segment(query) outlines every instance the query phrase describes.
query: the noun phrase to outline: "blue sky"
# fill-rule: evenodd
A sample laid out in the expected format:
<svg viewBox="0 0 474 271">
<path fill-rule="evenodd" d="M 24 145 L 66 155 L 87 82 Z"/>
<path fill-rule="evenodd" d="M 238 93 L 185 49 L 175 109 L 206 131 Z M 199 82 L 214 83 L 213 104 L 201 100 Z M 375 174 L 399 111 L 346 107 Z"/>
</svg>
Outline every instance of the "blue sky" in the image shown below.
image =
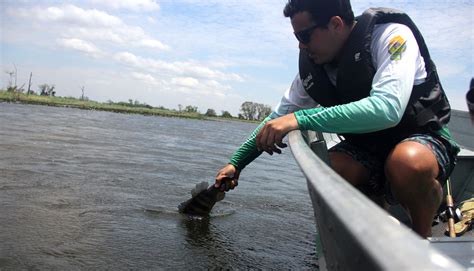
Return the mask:
<svg viewBox="0 0 474 271">
<path fill-rule="evenodd" d="M 6 87 L 10 78 L 6 72 L 18 68 L 17 85 L 27 84 L 29 73 L 33 73 L 33 90 L 42 83 L 55 84 L 58 95 L 80 97 L 81 87 L 85 87 L 85 95 L 94 100 L 103 101 L 127 101 L 131 99 L 157 106 L 177 108 L 178 104 L 198 106 L 201 113 L 212 107 L 219 113 L 225 109 L 236 115 L 243 101 L 252 101 L 275 106 L 297 73 L 298 45 L 293 35 L 289 20 L 281 14 L 286 0 L 262 0 L 258 1 L 238 0 L 123 0 L 17 1 L 0 0 L 0 65 L 2 72 L 0 79 L 0 87 Z M 417 24 L 424 36 L 438 69 L 444 87 L 453 108 L 467 111 L 464 99 L 470 80 L 474 75 L 474 2 L 470 0 L 461 1 L 421 0 L 392 0 L 370 1 L 352 1 L 354 12 L 359 14 L 368 7 L 390 7 L 400 9 L 408 13 Z"/>
</svg>

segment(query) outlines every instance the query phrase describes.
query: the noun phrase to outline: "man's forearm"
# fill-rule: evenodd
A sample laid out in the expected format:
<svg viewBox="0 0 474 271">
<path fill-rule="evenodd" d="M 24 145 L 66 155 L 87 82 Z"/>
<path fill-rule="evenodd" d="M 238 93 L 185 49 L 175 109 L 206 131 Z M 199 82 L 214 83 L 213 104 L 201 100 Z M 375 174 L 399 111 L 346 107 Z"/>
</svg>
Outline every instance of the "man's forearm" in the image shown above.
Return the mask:
<svg viewBox="0 0 474 271">
<path fill-rule="evenodd" d="M 368 97 L 361 100 L 347 104 L 324 108 L 320 107 L 311 109 L 296 111 L 295 115 L 301 130 L 310 130 L 334 133 L 365 133 L 384 129 L 395 126 L 400 121 L 400 115 L 396 108 L 390 103 L 378 97 Z"/>
<path fill-rule="evenodd" d="M 274 112 L 263 120 L 260 124 L 252 133 L 249 137 L 234 153 L 232 157 L 229 162 L 229 164 L 232 164 L 236 169 L 241 170 L 259 156 L 263 152 L 256 149 L 256 137 L 261 128 L 266 124 L 264 123 L 279 116 Z"/>
</svg>

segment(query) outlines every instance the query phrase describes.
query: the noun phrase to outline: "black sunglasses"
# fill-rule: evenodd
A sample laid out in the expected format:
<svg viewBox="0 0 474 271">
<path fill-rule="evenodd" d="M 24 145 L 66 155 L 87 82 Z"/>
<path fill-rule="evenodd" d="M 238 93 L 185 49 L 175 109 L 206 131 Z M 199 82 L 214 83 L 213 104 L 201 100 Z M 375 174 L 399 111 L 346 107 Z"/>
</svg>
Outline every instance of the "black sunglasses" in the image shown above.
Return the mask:
<svg viewBox="0 0 474 271">
<path fill-rule="evenodd" d="M 321 25 L 315 24 L 298 32 L 294 32 L 294 34 L 298 41 L 302 43 L 303 44 L 308 44 L 310 41 L 311 35 L 314 29 L 320 26 Z"/>
</svg>

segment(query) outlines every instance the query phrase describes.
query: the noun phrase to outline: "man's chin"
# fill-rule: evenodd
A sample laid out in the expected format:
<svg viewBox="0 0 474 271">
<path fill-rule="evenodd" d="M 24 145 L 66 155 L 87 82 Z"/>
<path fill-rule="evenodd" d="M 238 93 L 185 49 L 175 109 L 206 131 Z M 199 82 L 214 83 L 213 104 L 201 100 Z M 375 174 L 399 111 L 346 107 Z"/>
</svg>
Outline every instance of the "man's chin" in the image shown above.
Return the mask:
<svg viewBox="0 0 474 271">
<path fill-rule="evenodd" d="M 329 64 L 337 63 L 338 62 L 333 59 L 325 59 L 317 57 L 313 57 L 312 59 L 311 57 L 312 62 L 318 65 L 322 65 Z"/>
<path fill-rule="evenodd" d="M 314 64 L 321 65 L 325 64 L 326 63 L 319 58 L 311 58 L 311 59 Z"/>
</svg>

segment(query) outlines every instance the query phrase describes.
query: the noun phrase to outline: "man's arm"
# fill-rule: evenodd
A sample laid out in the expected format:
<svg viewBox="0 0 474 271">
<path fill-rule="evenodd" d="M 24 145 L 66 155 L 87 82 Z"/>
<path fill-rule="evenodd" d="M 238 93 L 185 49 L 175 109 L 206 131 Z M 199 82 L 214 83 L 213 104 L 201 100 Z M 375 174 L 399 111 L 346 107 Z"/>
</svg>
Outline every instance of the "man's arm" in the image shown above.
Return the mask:
<svg viewBox="0 0 474 271">
<path fill-rule="evenodd" d="M 256 145 L 256 139 L 255 141 L 256 136 L 262 127 L 270 120 L 279 116 L 273 111 L 269 116 L 264 119 L 260 124 L 251 134 L 245 142 L 235 151 L 228 163 L 233 165 L 237 170 L 241 170 L 250 163 L 262 153 L 262 151 L 257 150 Z"/>
<path fill-rule="evenodd" d="M 317 106 L 316 102 L 307 94 L 302 85 L 299 74 L 297 74 L 290 87 L 285 93 L 273 112 L 266 118 L 259 125 L 248 138 L 237 150 L 233 155 L 229 163 L 233 165 L 236 169 L 241 170 L 250 163 L 262 153 L 262 151 L 257 149 L 256 142 L 256 137 L 259 132 L 266 123 L 271 120 L 294 112 L 301 109 L 310 108 Z M 276 153 L 282 153 L 278 149 Z"/>
<path fill-rule="evenodd" d="M 227 191 L 234 188 L 238 185 L 238 180 L 241 170 L 259 156 L 263 150 L 259 150 L 256 145 L 256 136 L 264 125 L 271 120 L 288 114 L 300 109 L 309 108 L 316 106 L 316 104 L 306 92 L 302 86 L 299 74 L 297 74 L 290 88 L 285 93 L 281 100 L 274 110 L 252 133 L 249 137 L 235 152 L 226 166 L 225 166 L 217 173 L 215 186 Z M 282 152 L 278 149 L 274 151 L 275 152 L 280 153 Z M 273 150 L 266 152 L 273 154 Z M 224 185 L 220 186 L 222 182 Z"/>
</svg>

